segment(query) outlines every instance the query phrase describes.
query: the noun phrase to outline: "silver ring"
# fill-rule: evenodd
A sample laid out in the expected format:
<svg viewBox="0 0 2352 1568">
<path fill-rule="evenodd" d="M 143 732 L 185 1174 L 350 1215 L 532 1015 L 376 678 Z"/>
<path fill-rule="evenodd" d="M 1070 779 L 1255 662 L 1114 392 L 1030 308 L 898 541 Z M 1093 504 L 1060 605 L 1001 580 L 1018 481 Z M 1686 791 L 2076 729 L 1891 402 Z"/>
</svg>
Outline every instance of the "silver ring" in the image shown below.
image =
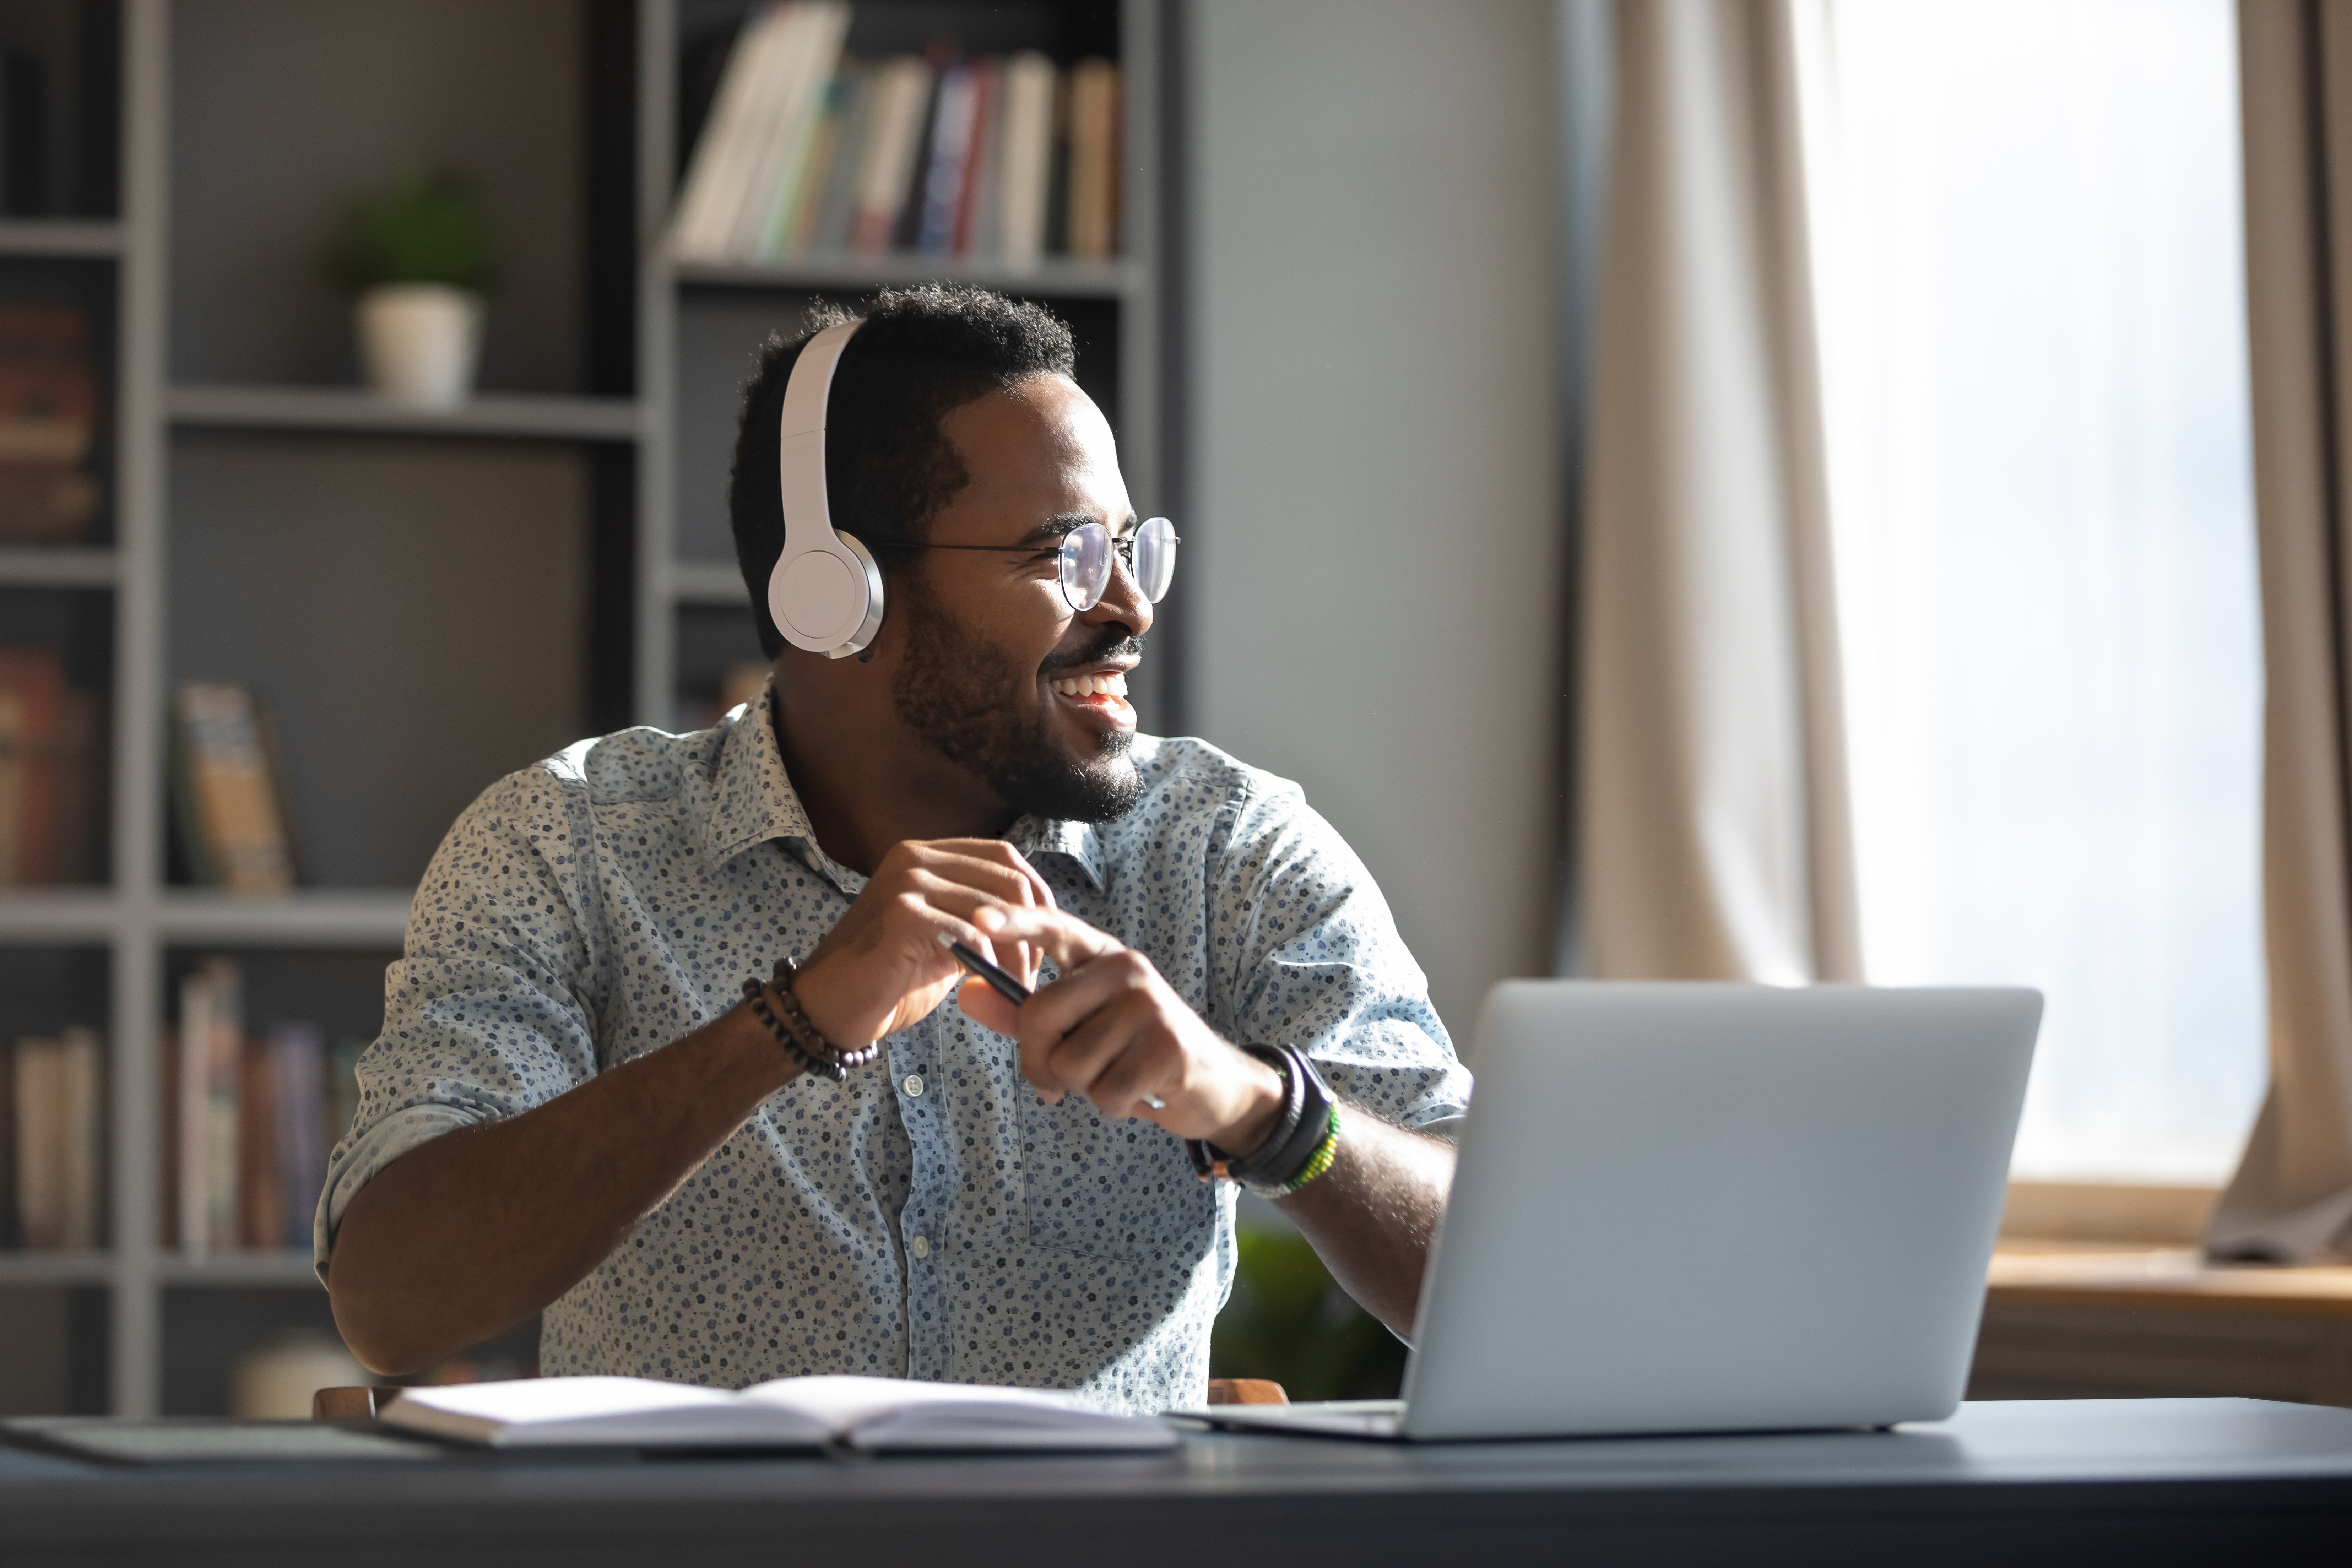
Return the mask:
<svg viewBox="0 0 2352 1568">
<path fill-rule="evenodd" d="M 1155 1111 L 1162 1110 L 1166 1109 L 1165 1101 L 1156 1095 L 1145 1094 L 1142 1099 L 1143 1103 L 1150 1109 Z"/>
</svg>

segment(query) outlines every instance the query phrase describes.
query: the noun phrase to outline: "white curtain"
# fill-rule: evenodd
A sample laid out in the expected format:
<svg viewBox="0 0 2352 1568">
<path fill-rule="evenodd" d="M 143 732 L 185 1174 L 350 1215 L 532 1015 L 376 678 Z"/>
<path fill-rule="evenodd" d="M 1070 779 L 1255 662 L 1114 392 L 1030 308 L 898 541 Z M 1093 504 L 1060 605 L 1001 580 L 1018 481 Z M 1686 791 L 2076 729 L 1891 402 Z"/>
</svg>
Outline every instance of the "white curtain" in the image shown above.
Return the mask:
<svg viewBox="0 0 2352 1568">
<path fill-rule="evenodd" d="M 1580 594 L 1575 838 L 1584 969 L 1596 977 L 1726 979 L 1790 984 L 1860 977 L 1793 39 L 1788 0 L 1622 0 L 1617 14 L 1613 148 L 1591 382 Z"/>
</svg>

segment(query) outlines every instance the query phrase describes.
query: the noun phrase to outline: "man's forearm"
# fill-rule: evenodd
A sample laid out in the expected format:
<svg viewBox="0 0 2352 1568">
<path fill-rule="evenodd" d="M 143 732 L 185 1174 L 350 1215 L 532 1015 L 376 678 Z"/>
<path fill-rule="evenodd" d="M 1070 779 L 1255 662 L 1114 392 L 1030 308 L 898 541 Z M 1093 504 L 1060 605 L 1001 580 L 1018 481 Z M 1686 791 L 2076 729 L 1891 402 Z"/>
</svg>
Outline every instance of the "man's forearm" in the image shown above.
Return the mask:
<svg viewBox="0 0 2352 1568">
<path fill-rule="evenodd" d="M 1429 1247 L 1444 1208 L 1455 1163 L 1454 1146 L 1439 1139 L 1402 1131 L 1368 1113 L 1342 1106 L 1342 1140 L 1331 1168 L 1297 1193 L 1277 1200 L 1282 1210 L 1300 1227 L 1341 1286 L 1361 1305 L 1403 1337 L 1412 1335 Z"/>
<path fill-rule="evenodd" d="M 759 1023 L 740 1005 L 671 1045 L 613 1069 L 520 1116 L 438 1137 L 388 1165 L 352 1199 L 340 1225 L 330 1269 L 331 1305 L 345 1342 L 363 1363 L 383 1375 L 409 1373 L 521 1321 L 562 1294 L 608 1256 L 630 1229 L 716 1152 L 765 1099 L 799 1071 Z"/>
</svg>

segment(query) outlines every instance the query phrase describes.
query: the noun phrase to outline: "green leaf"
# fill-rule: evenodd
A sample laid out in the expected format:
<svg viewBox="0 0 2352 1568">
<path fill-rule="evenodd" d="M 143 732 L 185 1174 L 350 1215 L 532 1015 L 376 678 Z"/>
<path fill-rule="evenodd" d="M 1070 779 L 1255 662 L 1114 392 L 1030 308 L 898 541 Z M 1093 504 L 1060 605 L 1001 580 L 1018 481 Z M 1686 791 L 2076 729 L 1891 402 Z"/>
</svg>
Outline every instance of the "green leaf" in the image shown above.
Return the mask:
<svg viewBox="0 0 2352 1568">
<path fill-rule="evenodd" d="M 467 181 L 450 172 L 418 169 L 404 174 L 388 190 L 352 201 L 320 256 L 320 268 L 333 282 L 354 292 L 386 284 L 415 283 L 440 284 L 478 292 L 488 289 L 493 279 L 493 244 L 487 215 L 477 190 Z"/>
</svg>

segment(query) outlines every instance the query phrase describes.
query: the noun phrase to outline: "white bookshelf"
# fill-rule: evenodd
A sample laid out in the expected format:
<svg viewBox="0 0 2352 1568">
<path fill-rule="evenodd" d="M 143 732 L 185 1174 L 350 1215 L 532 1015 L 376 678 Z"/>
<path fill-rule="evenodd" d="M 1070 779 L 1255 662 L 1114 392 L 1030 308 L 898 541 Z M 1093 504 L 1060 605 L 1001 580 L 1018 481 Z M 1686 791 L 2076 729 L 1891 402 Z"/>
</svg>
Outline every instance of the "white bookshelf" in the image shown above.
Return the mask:
<svg viewBox="0 0 2352 1568">
<path fill-rule="evenodd" d="M 330 445 L 428 466 L 450 450 L 576 449 L 620 457 L 629 479 L 627 702 L 635 721 L 668 726 L 678 710 L 679 618 L 745 606 L 732 559 L 682 559 L 676 512 L 681 384 L 740 381 L 741 365 L 693 361 L 679 321 L 709 301 L 776 305 L 776 325 L 792 325 L 801 297 L 856 295 L 883 286 L 946 276 L 1116 314 L 1121 455 L 1139 506 L 1160 506 L 1162 299 L 1157 211 L 1160 0 L 1120 0 L 1119 26 L 1128 91 L 1125 257 L 1108 263 L 1049 260 L 1024 272 L 897 256 L 767 268 L 677 267 L 665 256 L 659 237 L 680 153 L 675 142 L 680 16 L 674 0 L 638 0 L 635 9 L 635 395 L 487 394 L 446 413 L 402 409 L 347 385 L 173 377 L 174 207 L 192 153 L 174 139 L 175 21 L 215 22 L 223 3 L 186 15 L 173 0 L 122 0 L 120 217 L 107 221 L 0 221 L 0 257 L 84 258 L 115 268 L 114 541 L 100 547 L 0 547 L 0 588 L 78 590 L 111 595 L 110 881 L 102 887 L 0 891 L 0 947 L 85 949 L 105 953 L 109 1096 L 106 1249 L 91 1253 L 0 1252 L 0 1289 L 67 1288 L 105 1291 L 110 1401 L 118 1414 L 153 1415 L 163 1405 L 170 1300 L 188 1289 L 320 1292 L 307 1251 L 266 1249 L 192 1256 L 159 1244 L 159 1047 L 172 1005 L 165 973 L 171 953 L 216 950 L 290 956 L 396 952 L 414 889 L 404 887 L 318 885 L 281 898 L 241 898 L 168 882 L 163 717 L 174 669 L 173 576 L 204 544 L 174 523 L 186 443 L 298 452 Z"/>
</svg>

